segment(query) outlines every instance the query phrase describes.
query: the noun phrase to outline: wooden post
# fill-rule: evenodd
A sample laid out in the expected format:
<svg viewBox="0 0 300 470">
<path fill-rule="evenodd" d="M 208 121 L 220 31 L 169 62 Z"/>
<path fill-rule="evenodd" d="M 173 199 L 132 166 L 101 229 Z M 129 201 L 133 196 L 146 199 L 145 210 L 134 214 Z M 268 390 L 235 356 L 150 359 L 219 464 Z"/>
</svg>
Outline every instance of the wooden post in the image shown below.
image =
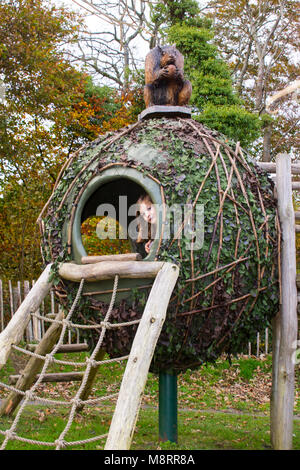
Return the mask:
<svg viewBox="0 0 300 470">
<path fill-rule="evenodd" d="M 294 360 L 297 343 L 297 304 L 296 271 L 295 232 L 295 220 L 292 199 L 291 168 L 291 160 L 288 154 L 278 154 L 276 160 L 278 207 L 282 233 L 281 262 L 281 280 L 282 302 L 279 315 L 273 322 L 274 329 L 273 334 L 274 338 L 273 361 L 273 374 L 271 398 L 271 442 L 274 449 L 281 450 L 288 450 L 292 448 L 294 393 Z"/>
<path fill-rule="evenodd" d="M 94 381 L 96 377 L 99 366 L 95 366 L 97 367 L 91 367 L 87 380 L 86 384 L 80 396 L 80 399 L 84 401 L 85 400 L 87 400 L 91 392 Z M 95 357 L 95 361 L 101 361 L 105 355 L 105 350 L 101 349 L 100 349 L 96 355 Z M 84 405 L 84 403 L 77 408 L 77 412 L 79 412 L 83 409 Z"/>
<path fill-rule="evenodd" d="M 32 323 L 32 319 L 30 316 L 30 319 L 26 328 L 26 341 L 29 342 L 33 340 L 33 332 Z M 24 299 L 29 294 L 30 288 L 30 282 L 27 280 L 25 280 L 24 283 Z"/>
<path fill-rule="evenodd" d="M 49 280 L 51 265 L 49 264 L 45 269 L 29 293 L 26 297 L 17 311 L 4 330 L 0 335 L 0 368 L 2 368 L 6 363 L 10 353 L 13 344 L 18 344 L 21 340 L 26 327 L 30 318 L 30 313 L 36 311 L 40 304 L 51 288 L 52 284 Z"/>
<path fill-rule="evenodd" d="M 269 335 L 269 331 L 267 327 L 265 330 L 265 353 L 266 357 L 268 353 L 268 349 Z"/>
<path fill-rule="evenodd" d="M 1 331 L 3 331 L 4 327 L 4 311 L 3 294 L 3 287 L 2 280 L 0 280 L 0 314 L 1 320 L 0 318 L 1 324 Z"/>
<path fill-rule="evenodd" d="M 160 334 L 166 315 L 168 304 L 179 274 L 179 270 L 177 266 L 170 263 L 164 263 L 161 269 L 158 273 L 153 284 L 147 303 L 134 339 L 131 350 L 121 385 L 119 395 L 105 447 L 105 450 L 128 450 L 130 447 L 142 397 L 147 378 L 148 372 L 158 338 Z"/>
<path fill-rule="evenodd" d="M 22 302 L 22 298 L 21 283 L 19 280 L 17 283 L 18 300 L 18 309 L 19 307 L 20 306 Z M 22 340 L 24 341 L 25 339 L 25 335 L 23 334 Z"/>
<path fill-rule="evenodd" d="M 34 316 L 32 316 L 33 335 L 33 340 L 38 342 L 41 338 L 39 330 L 39 326 L 40 320 L 38 319 Z M 40 314 L 39 309 L 38 309 L 34 312 L 31 313 Z M 32 282 L 32 286 L 34 286 L 36 282 L 34 279 Z"/>
<path fill-rule="evenodd" d="M 13 297 L 12 288 L 12 284 L 10 279 L 8 282 L 9 288 L 9 292 L 10 306 L 11 318 L 13 317 L 14 313 Z"/>
</svg>

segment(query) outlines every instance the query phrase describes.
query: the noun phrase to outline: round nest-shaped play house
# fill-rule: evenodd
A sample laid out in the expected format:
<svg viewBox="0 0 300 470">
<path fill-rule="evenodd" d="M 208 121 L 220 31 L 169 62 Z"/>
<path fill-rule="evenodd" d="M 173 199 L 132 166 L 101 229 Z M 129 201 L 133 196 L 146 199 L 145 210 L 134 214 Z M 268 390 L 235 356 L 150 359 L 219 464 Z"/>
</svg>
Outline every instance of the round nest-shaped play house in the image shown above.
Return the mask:
<svg viewBox="0 0 300 470">
<path fill-rule="evenodd" d="M 101 217 L 90 223 L 97 216 L 99 205 L 112 205 L 115 209 L 114 216 L 118 224 L 118 234 L 126 232 L 137 215 L 128 208 L 136 203 L 141 194 L 148 194 L 158 211 L 155 235 L 149 253 L 143 253 L 141 263 L 157 260 L 177 263 L 181 271 L 169 304 L 166 321 L 156 347 L 150 370 L 157 372 L 163 370 L 181 371 L 198 366 L 207 361 L 213 361 L 224 352 L 235 354 L 246 350 L 248 343 L 256 337 L 257 332 L 270 325 L 271 320 L 278 310 L 278 280 L 277 269 L 279 228 L 273 191 L 273 184 L 239 146 L 190 118 L 165 117 L 141 120 L 132 126 L 103 136 L 81 148 L 66 163 L 60 174 L 52 195 L 45 208 L 42 220 L 42 249 L 44 261 L 53 263 L 56 295 L 63 306 L 70 309 L 79 284 L 61 279 L 57 273 L 60 262 L 74 262 L 81 265 L 82 258 L 90 254 L 127 253 L 136 251 L 136 246 L 129 239 L 115 242 L 112 251 L 104 239 L 89 253 L 83 239 L 85 226 L 95 230 Z M 116 323 L 135 320 L 141 317 L 153 280 L 145 279 L 120 279 L 116 301 L 110 321 Z M 85 283 L 75 318 L 81 324 L 98 324 L 105 317 L 112 290 L 113 280 Z M 128 355 L 137 326 L 108 330 L 102 347 L 113 357 Z M 85 330 L 85 338 L 92 348 L 100 332 L 96 330 Z"/>
</svg>

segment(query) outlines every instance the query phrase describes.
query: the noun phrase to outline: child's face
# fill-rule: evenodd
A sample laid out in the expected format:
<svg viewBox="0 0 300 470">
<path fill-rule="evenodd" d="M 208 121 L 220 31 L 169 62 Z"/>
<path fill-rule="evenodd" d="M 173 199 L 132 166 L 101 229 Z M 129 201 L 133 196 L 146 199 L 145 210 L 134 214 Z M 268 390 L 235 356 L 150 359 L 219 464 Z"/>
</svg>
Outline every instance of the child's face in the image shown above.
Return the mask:
<svg viewBox="0 0 300 470">
<path fill-rule="evenodd" d="M 152 224 L 156 222 L 156 213 L 155 208 L 152 202 L 148 200 L 144 200 L 141 204 L 140 202 L 140 213 L 144 220 Z"/>
</svg>

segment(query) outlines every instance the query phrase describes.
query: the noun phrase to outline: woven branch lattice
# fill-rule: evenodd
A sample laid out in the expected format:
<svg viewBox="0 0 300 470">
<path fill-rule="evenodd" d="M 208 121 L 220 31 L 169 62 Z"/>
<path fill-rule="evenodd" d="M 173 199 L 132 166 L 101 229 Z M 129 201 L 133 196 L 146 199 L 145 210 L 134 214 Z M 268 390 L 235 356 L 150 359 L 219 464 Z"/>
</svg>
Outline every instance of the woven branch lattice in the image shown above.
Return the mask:
<svg viewBox="0 0 300 470">
<path fill-rule="evenodd" d="M 65 165 L 60 174 L 52 195 L 39 219 L 43 238 L 42 247 L 45 260 L 57 266 L 59 262 L 72 259 L 71 235 L 77 204 L 90 181 L 107 169 L 115 166 L 132 167 L 151 178 L 159 185 L 163 201 L 169 206 L 188 203 L 195 208 L 200 203 L 204 209 L 204 241 L 201 249 L 194 249 L 193 244 L 184 234 L 184 223 L 166 240 L 161 233 L 156 259 L 178 263 L 180 267 L 180 276 L 168 309 L 168 315 L 152 363 L 152 371 L 172 368 L 178 371 L 196 367 L 206 361 L 214 361 L 222 352 L 238 353 L 256 336 L 256 332 L 266 327 L 278 310 L 279 292 L 277 267 L 280 232 L 272 183 L 256 166 L 238 144 L 230 142 L 216 132 L 209 130 L 194 120 L 177 118 L 143 121 L 116 133 L 104 136 L 78 151 Z M 139 286 L 128 299 L 121 301 L 112 311 L 112 322 L 140 319 L 144 304 L 144 294 L 150 286 Z M 111 356 L 128 354 L 131 341 L 136 329 L 135 325 L 125 330 L 111 330 L 104 341 L 104 347 Z M 87 324 L 100 321 L 108 306 L 89 295 L 84 293 L 80 311 L 80 319 Z M 149 167 L 129 159 L 128 149 L 141 144 L 153 148 L 160 156 L 159 163 Z M 61 281 L 57 276 L 56 293 L 62 304 L 68 306 L 73 298 L 74 284 Z M 90 331 L 85 337 L 91 346 L 98 340 L 94 333 Z M 68 233 L 64 239 L 63 223 L 68 220 Z"/>
</svg>

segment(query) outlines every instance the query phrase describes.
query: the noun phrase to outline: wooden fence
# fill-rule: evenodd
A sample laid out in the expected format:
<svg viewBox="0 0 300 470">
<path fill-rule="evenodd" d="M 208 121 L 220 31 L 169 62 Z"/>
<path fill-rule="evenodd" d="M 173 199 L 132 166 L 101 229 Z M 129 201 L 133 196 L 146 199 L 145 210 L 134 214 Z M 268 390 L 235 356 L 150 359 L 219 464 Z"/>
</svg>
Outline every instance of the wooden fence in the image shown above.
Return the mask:
<svg viewBox="0 0 300 470">
<path fill-rule="evenodd" d="M 7 281 L 0 280 L 0 332 L 3 331 L 6 326 L 15 313 L 30 290 L 35 283 L 35 281 L 31 281 L 26 280 L 22 282 L 21 281 L 13 282 L 11 280 Z M 45 322 L 38 318 L 32 316 L 29 322 L 23 340 L 28 343 L 35 342 L 39 342 L 42 338 L 45 332 Z M 58 313 L 59 305 L 55 298 L 53 290 L 51 290 L 49 295 L 43 301 L 39 310 L 35 313 L 54 318 Z M 72 333 L 69 329 L 67 341 L 69 344 L 74 343 L 79 343 L 79 333 L 77 330 Z"/>
</svg>

